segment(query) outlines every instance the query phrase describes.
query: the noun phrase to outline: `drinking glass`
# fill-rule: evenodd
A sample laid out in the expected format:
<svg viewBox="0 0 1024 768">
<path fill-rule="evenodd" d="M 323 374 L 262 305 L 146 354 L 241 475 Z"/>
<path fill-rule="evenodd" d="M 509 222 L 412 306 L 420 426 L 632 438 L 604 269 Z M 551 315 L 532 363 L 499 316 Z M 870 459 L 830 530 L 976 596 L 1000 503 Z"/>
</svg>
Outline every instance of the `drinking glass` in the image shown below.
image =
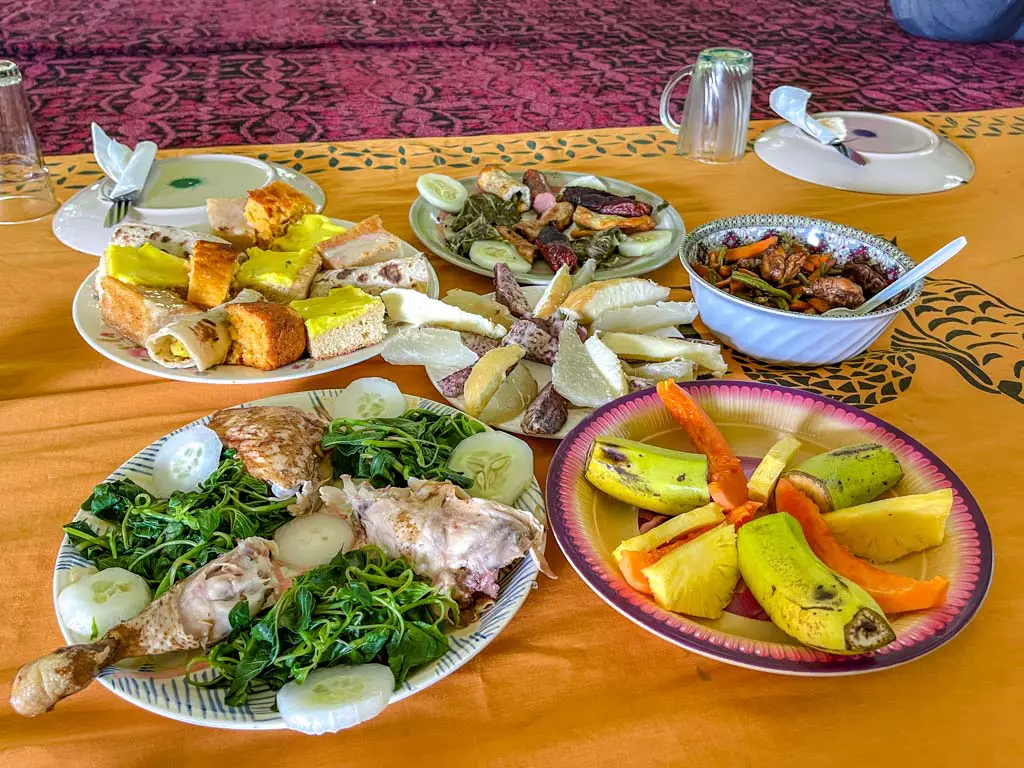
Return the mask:
<svg viewBox="0 0 1024 768">
<path fill-rule="evenodd" d="M 663 91 L 660 106 L 661 121 L 669 131 L 678 135 L 677 154 L 705 163 L 727 163 L 740 159 L 745 153 L 750 112 L 752 84 L 753 56 L 749 51 L 732 48 L 716 47 L 703 50 L 694 65 L 685 67 L 673 76 Z M 669 102 L 672 92 L 679 82 L 686 77 L 691 77 L 681 121 L 677 123 L 670 114 Z"/>
<path fill-rule="evenodd" d="M 46 166 L 43 162 L 34 130 L 20 71 L 14 62 L 0 59 L 0 224 L 22 223 L 42 218 L 57 209 L 57 203 Z"/>
</svg>

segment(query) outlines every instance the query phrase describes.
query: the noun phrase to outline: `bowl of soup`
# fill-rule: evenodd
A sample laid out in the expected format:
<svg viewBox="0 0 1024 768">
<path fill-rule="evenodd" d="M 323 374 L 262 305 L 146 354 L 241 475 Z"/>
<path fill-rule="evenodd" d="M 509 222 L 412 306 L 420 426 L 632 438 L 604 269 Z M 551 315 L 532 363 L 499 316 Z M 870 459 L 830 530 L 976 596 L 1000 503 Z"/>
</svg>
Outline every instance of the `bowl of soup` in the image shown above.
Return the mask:
<svg viewBox="0 0 1024 768">
<path fill-rule="evenodd" d="M 156 159 L 142 193 L 134 208 L 148 221 L 179 219 L 183 217 L 205 219 L 207 198 L 243 197 L 248 190 L 260 188 L 275 180 L 276 172 L 272 166 L 260 160 L 243 156 L 224 154 L 202 154 Z M 108 180 L 102 194 L 109 194 L 114 184 Z"/>
</svg>

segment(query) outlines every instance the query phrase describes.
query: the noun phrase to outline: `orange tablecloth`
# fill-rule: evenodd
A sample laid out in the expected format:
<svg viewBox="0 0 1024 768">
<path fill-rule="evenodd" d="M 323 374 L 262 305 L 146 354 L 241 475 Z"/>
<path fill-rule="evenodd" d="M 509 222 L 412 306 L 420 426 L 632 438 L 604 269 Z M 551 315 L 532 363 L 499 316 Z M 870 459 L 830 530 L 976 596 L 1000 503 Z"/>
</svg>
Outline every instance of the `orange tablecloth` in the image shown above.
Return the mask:
<svg viewBox="0 0 1024 768">
<path fill-rule="evenodd" d="M 171 429 L 221 407 L 282 392 L 343 385 L 359 376 L 382 375 L 396 379 L 407 392 L 439 399 L 421 369 L 388 367 L 377 359 L 313 380 L 261 386 L 202 386 L 164 381 L 118 367 L 92 351 L 76 334 L 69 312 L 72 294 L 97 261 L 59 245 L 47 221 L 0 229 L 0 256 L 6 283 L 0 295 L 0 592 L 3 609 L 0 630 L 0 765 L 9 766 L 363 765 L 891 765 L 1016 764 L 1024 753 L 1024 730 L 1019 726 L 1024 677 L 1019 645 L 1024 634 L 1024 577 L 1016 558 L 1024 558 L 1020 440 L 1024 423 L 1024 309 L 1024 112 L 913 116 L 960 143 L 977 163 L 977 178 L 959 190 L 922 197 L 880 197 L 829 190 L 781 176 L 751 154 L 731 167 L 699 166 L 673 156 L 671 138 L 659 129 L 237 149 L 289 163 L 313 175 L 328 193 L 327 214 L 354 220 L 378 212 L 394 232 L 413 241 L 407 218 L 417 174 L 431 168 L 461 175 L 486 162 L 560 167 L 624 178 L 665 196 L 691 227 L 727 214 L 782 212 L 820 216 L 893 237 L 917 260 L 960 233 L 969 237 L 969 249 L 939 272 L 918 312 L 904 315 L 866 357 L 841 366 L 810 371 L 768 368 L 734 357 L 731 373 L 801 386 L 860 404 L 919 439 L 953 467 L 975 494 L 992 528 L 999 564 L 990 594 L 976 620 L 947 646 L 907 666 L 872 675 L 827 679 L 779 677 L 711 662 L 658 640 L 613 612 L 578 579 L 551 541 L 548 548 L 558 581 L 543 579 L 514 621 L 481 655 L 435 687 L 389 708 L 379 718 L 351 732 L 315 739 L 284 732 L 223 732 L 187 726 L 138 710 L 96 684 L 41 718 L 22 720 L 6 704 L 10 679 L 21 662 L 61 644 L 51 602 L 51 572 L 63 523 L 111 468 Z M 54 158 L 62 196 L 94 180 L 97 170 L 87 157 Z M 435 260 L 443 287 L 487 291 L 487 280 Z M 541 480 L 556 443 L 532 439 Z M 681 267 L 671 264 L 654 276 L 674 286 L 686 282 Z M 971 343 L 995 338 L 1009 345 L 979 349 Z M 934 301 L 937 294 L 953 292 L 955 306 Z"/>
</svg>

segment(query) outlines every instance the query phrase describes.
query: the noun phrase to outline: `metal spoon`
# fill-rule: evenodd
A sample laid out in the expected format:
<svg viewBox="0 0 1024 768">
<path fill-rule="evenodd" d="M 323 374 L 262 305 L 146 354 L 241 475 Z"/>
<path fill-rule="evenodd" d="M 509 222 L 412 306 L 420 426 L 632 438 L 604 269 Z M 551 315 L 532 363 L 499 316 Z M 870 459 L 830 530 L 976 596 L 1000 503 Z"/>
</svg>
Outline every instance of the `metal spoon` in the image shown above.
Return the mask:
<svg viewBox="0 0 1024 768">
<path fill-rule="evenodd" d="M 869 162 L 863 155 L 847 145 L 836 133 L 807 113 L 807 105 L 812 94 L 808 91 L 792 86 L 779 86 L 772 91 L 769 99 L 771 108 L 783 118 L 823 144 L 833 147 L 845 157 L 859 165 L 865 165 Z"/>
<path fill-rule="evenodd" d="M 822 316 L 835 317 L 850 317 L 864 315 L 876 309 L 948 261 L 965 247 L 967 243 L 966 237 L 961 236 L 941 248 L 915 267 L 901 276 L 887 287 L 855 309 L 835 308 L 826 311 Z"/>
</svg>

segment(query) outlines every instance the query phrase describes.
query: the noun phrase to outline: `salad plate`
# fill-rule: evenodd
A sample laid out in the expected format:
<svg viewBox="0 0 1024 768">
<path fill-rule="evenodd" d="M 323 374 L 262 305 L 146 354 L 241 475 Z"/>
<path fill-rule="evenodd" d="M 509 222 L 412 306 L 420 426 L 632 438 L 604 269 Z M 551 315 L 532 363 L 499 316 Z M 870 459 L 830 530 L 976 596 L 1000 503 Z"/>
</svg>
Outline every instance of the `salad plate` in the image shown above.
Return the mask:
<svg viewBox="0 0 1024 768">
<path fill-rule="evenodd" d="M 342 369 L 379 355 L 384 342 L 359 349 L 338 357 L 316 360 L 306 355 L 293 363 L 274 370 L 266 371 L 250 367 L 224 364 L 200 371 L 194 368 L 168 368 L 152 360 L 147 350 L 124 338 L 103 322 L 99 310 L 99 301 L 95 288 L 95 270 L 83 281 L 74 298 L 72 312 L 75 325 L 80 335 L 93 349 L 114 362 L 135 371 L 171 380 L 208 384 L 230 384 L 267 383 L 303 379 Z M 438 298 L 440 287 L 437 275 L 428 261 L 429 279 L 427 294 L 432 298 Z M 418 249 L 403 241 L 401 255 L 405 257 L 419 254 Z M 341 219 L 331 219 L 336 224 L 350 229 L 355 223 Z M 389 324 L 388 337 L 395 333 L 395 327 Z"/>
<path fill-rule="evenodd" d="M 74 194 L 53 217 L 53 233 L 67 247 L 94 256 L 100 256 L 109 243 L 112 230 L 104 226 L 104 220 L 109 204 L 102 199 L 102 194 L 110 188 L 110 180 L 105 177 Z M 169 225 L 209 234 L 210 229 L 205 207 L 174 209 L 147 209 L 144 213 L 133 207 L 129 211 L 123 223 Z M 281 164 L 265 163 L 274 172 L 274 179 L 287 183 L 312 201 L 317 212 L 321 212 L 326 201 L 325 193 L 312 178 Z"/>
<path fill-rule="evenodd" d="M 648 273 L 672 261 L 677 255 L 685 233 L 685 225 L 679 213 L 658 195 L 631 183 L 607 177 L 563 171 L 545 171 L 544 176 L 554 192 L 574 184 L 578 179 L 587 183 L 595 179 L 611 194 L 623 197 L 632 197 L 651 206 L 656 230 L 672 230 L 672 237 L 663 247 L 650 254 L 633 258 L 621 257 L 613 266 L 597 269 L 595 280 L 635 276 Z M 432 252 L 452 264 L 477 274 L 491 276 L 492 268 L 483 266 L 455 252 L 446 241 L 443 221 L 450 215 L 429 202 L 420 195 L 410 208 L 410 223 L 419 240 Z M 548 284 L 554 275 L 554 271 L 539 255 L 534 261 L 531 271 L 515 273 L 520 284 Z M 477 191 L 477 176 L 457 180 L 470 196 Z M 508 174 L 519 181 L 523 178 L 523 172 L 513 172 Z"/>
<path fill-rule="evenodd" d="M 775 385 L 742 381 L 703 381 L 680 384 L 717 426 L 748 476 L 780 438 L 795 437 L 800 443 L 794 461 L 804 461 L 819 453 L 858 444 L 876 444 L 893 453 L 902 469 L 902 477 L 891 491 L 897 496 L 947 491 L 952 495 L 941 543 L 885 563 L 884 570 L 917 580 L 948 579 L 948 589 L 937 607 L 887 615 L 895 638 L 871 652 L 838 655 L 804 645 L 774 624 L 742 581 L 717 619 L 699 618 L 663 609 L 653 598 L 629 586 L 612 550 L 639 532 L 638 509 L 596 489 L 585 477 L 594 442 L 601 437 L 637 441 L 673 450 L 694 451 L 692 443 L 653 389 L 637 391 L 595 410 L 563 440 L 551 464 L 546 486 L 550 526 L 569 562 L 591 588 L 614 609 L 653 634 L 694 653 L 750 669 L 790 675 L 828 676 L 866 673 L 904 664 L 935 650 L 956 636 L 977 612 L 990 586 L 994 554 L 988 526 L 978 504 L 958 476 L 928 449 L 908 435 L 868 413 L 821 396 Z M 739 528 L 741 543 L 746 529 Z"/>
<path fill-rule="evenodd" d="M 98 678 L 102 685 L 126 701 L 155 714 L 191 724 L 235 730 L 273 730 L 287 728 L 275 705 L 275 691 L 258 681 L 251 689 L 245 704 L 236 707 L 227 703 L 224 688 L 201 687 L 185 682 L 186 653 L 180 652 L 156 657 L 142 657 L 105 668 Z M 485 648 L 504 629 L 528 597 L 540 569 L 536 560 L 526 555 L 502 571 L 498 580 L 499 593 L 493 604 L 470 623 L 447 632 L 448 650 L 439 658 L 415 669 L 390 697 L 391 704 L 426 689 L 460 668 Z M 243 404 L 241 408 L 260 406 L 289 406 L 328 418 L 334 417 L 342 406 L 342 389 L 323 389 L 274 396 Z M 105 481 L 130 480 L 145 488 L 154 487 L 154 459 L 164 443 L 186 430 L 210 422 L 208 415 L 155 441 L 119 466 Z M 65 535 L 58 552 L 53 578 L 55 608 L 61 591 L 93 568 Z M 513 506 L 534 516 L 543 527 L 545 522 L 544 499 L 535 477 Z M 406 407 L 422 409 L 445 417 L 462 415 L 450 406 L 405 394 Z M 89 641 L 66 626 L 57 614 L 62 635 L 69 644 Z M 192 680 L 207 683 L 214 677 L 211 669 L 190 670 Z M 74 520 L 84 520 L 86 513 L 79 511 Z"/>
</svg>

